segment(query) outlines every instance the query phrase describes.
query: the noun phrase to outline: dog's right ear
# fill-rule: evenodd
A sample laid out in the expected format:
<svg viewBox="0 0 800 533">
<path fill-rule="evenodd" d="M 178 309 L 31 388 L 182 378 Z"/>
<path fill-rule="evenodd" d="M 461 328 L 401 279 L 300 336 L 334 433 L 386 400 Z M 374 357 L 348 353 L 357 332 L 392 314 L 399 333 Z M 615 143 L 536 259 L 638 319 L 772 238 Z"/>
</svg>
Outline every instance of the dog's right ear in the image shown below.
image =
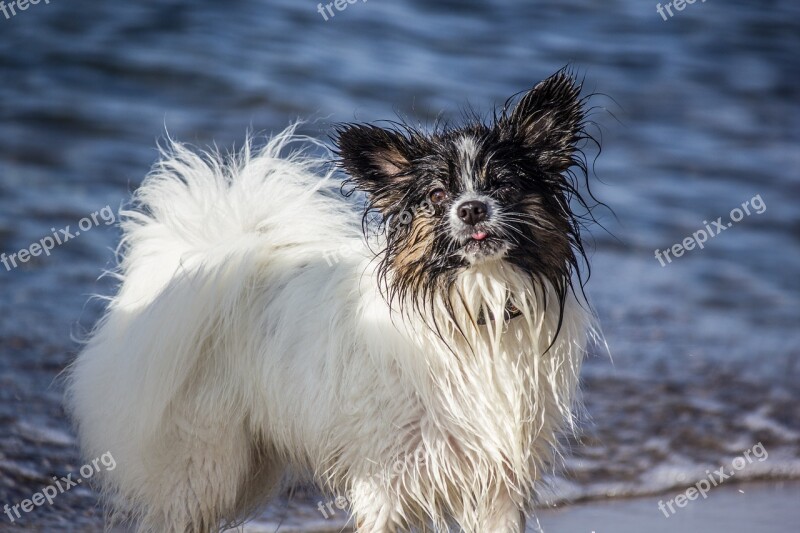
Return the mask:
<svg viewBox="0 0 800 533">
<path fill-rule="evenodd" d="M 412 147 L 408 138 L 399 132 L 370 125 L 358 124 L 346 124 L 337 127 L 334 141 L 338 148 L 339 166 L 345 170 L 358 188 L 374 196 L 383 196 L 401 182 L 411 177 L 409 173 Z"/>
</svg>

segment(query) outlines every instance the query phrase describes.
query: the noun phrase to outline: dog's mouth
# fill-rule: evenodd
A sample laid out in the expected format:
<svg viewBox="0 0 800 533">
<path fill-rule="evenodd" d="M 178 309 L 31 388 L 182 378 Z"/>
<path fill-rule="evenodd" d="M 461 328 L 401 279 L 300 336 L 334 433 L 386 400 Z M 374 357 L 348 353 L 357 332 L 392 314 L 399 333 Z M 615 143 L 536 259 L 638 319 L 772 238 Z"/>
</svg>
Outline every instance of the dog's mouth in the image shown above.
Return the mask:
<svg viewBox="0 0 800 533">
<path fill-rule="evenodd" d="M 464 243 L 460 251 L 461 255 L 471 263 L 500 258 L 507 252 L 509 245 L 507 240 L 497 235 L 485 230 L 476 230 L 470 234 Z"/>
</svg>

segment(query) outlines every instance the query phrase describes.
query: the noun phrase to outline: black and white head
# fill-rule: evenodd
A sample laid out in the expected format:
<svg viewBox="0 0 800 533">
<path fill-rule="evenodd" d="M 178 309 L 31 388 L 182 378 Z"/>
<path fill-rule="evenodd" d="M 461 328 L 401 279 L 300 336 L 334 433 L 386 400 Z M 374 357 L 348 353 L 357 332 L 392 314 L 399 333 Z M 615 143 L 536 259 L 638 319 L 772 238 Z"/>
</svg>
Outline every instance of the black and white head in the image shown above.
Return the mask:
<svg viewBox="0 0 800 533">
<path fill-rule="evenodd" d="M 368 212 L 380 212 L 386 234 L 386 248 L 381 255 L 381 267 L 391 297 L 426 296 L 438 291 L 446 291 L 460 272 L 493 262 L 505 262 L 536 281 L 549 282 L 562 300 L 571 288 L 579 257 L 584 257 L 580 236 L 581 222 L 569 205 L 574 198 L 585 205 L 578 191 L 573 166 L 586 175 L 586 165 L 577 144 L 588 137 L 585 132 L 585 98 L 580 97 L 581 87 L 571 75 L 561 71 L 524 94 L 515 105 L 508 104 L 487 124 L 477 120 L 458 128 L 441 128 L 426 134 L 404 125 L 388 129 L 371 125 L 351 124 L 341 125 L 337 132 L 339 162 L 356 188 L 366 192 L 369 201 Z"/>
</svg>

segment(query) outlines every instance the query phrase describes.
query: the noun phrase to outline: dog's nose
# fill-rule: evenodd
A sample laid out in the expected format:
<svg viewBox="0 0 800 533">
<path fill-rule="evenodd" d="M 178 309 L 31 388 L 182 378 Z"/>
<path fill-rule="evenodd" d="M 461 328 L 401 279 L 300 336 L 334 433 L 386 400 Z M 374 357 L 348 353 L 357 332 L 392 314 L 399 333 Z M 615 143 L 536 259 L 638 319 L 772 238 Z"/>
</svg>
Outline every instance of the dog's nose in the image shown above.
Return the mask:
<svg viewBox="0 0 800 533">
<path fill-rule="evenodd" d="M 469 225 L 474 225 L 486 219 L 488 207 L 484 202 L 473 200 L 462 203 L 458 206 L 457 211 L 458 217 L 464 222 Z"/>
</svg>

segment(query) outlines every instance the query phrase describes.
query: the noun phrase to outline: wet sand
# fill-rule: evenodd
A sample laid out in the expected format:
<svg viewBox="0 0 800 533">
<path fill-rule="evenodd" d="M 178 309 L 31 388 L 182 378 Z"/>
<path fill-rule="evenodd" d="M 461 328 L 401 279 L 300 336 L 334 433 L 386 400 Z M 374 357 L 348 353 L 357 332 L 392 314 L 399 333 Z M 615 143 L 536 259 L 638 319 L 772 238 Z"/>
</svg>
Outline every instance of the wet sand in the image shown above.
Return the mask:
<svg viewBox="0 0 800 533">
<path fill-rule="evenodd" d="M 658 509 L 658 501 L 676 497 L 678 491 L 663 495 L 624 500 L 587 503 L 540 512 L 540 523 L 545 533 L 642 533 L 711 533 L 715 532 L 738 533 L 787 533 L 800 530 L 800 482 L 779 482 L 734 485 L 717 487 L 708 493 L 708 498 L 691 501 L 683 508 L 676 508 L 676 513 L 668 518 Z"/>
<path fill-rule="evenodd" d="M 800 523 L 800 482 L 778 482 L 734 484 L 718 487 L 710 491 L 707 498 L 692 501 L 668 518 L 658 509 L 658 501 L 673 498 L 680 492 L 676 491 L 656 496 L 591 502 L 538 511 L 539 526 L 532 517 L 528 523 L 527 533 L 640 533 L 644 531 L 651 533 L 752 533 L 789 533 L 798 530 Z M 270 514 L 279 514 L 281 519 L 259 521 L 245 525 L 245 533 L 330 533 L 351 531 L 341 513 L 326 521 L 317 510 L 306 506 L 293 509 L 290 503 L 289 508 Z"/>
</svg>

